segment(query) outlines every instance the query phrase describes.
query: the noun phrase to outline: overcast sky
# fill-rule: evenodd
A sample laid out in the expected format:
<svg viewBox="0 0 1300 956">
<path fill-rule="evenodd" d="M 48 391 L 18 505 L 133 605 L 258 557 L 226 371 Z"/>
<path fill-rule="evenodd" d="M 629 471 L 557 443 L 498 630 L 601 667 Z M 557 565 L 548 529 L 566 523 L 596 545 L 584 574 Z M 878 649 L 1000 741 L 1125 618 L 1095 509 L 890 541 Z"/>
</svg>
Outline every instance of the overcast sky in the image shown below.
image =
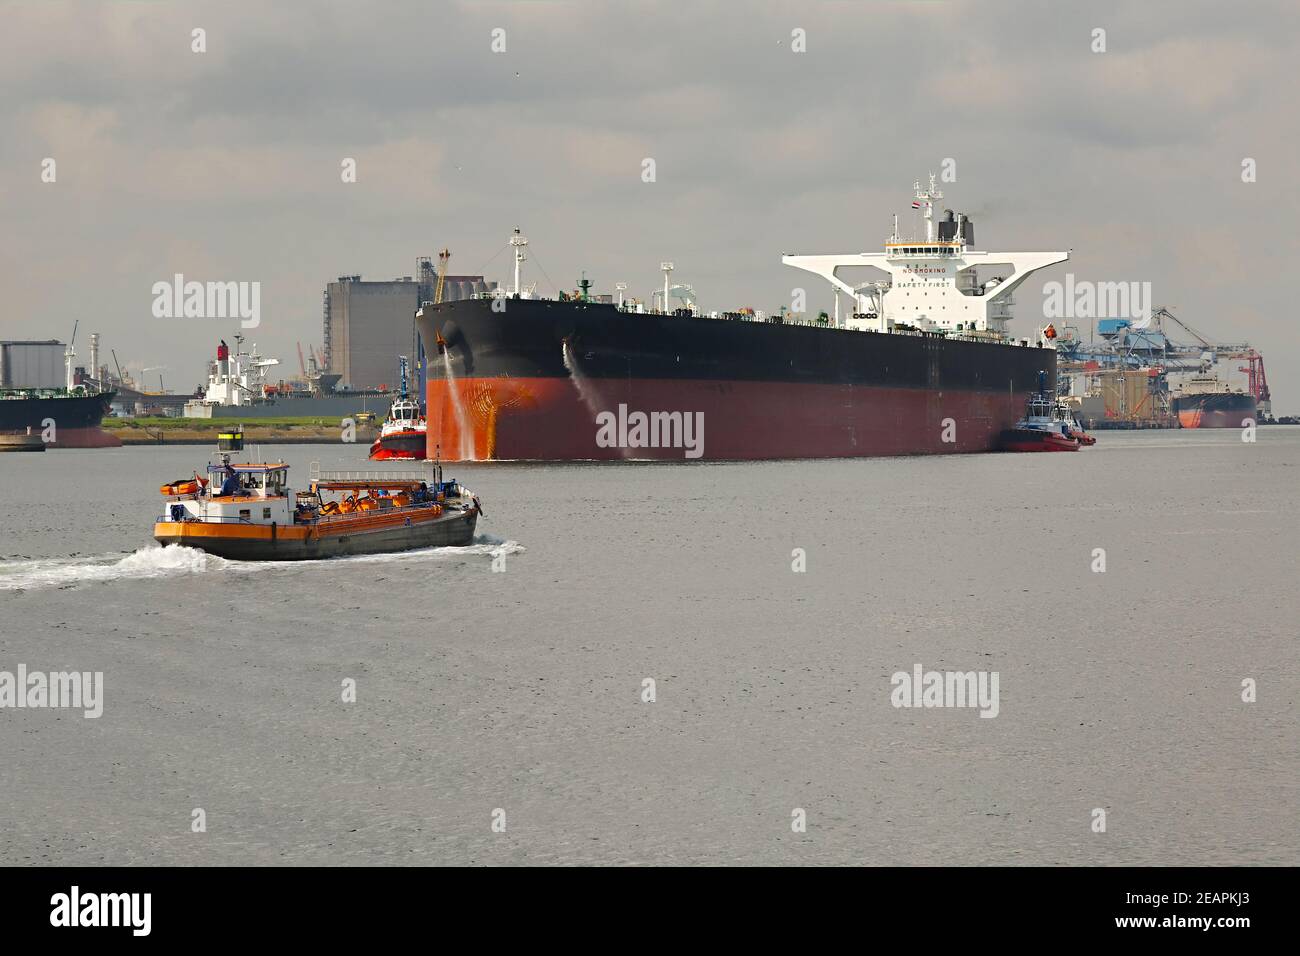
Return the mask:
<svg viewBox="0 0 1300 956">
<path fill-rule="evenodd" d="M 1017 333 L 1040 325 L 1045 280 L 1152 281 L 1155 299 L 1212 339 L 1250 342 L 1265 354 L 1277 413 L 1300 413 L 1300 348 L 1291 272 L 1296 250 L 1300 5 L 1294 3 L 798 2 L 224 3 L 7 3 L 0 7 L 0 277 L 4 291 L 0 338 L 67 338 L 79 316 L 79 355 L 93 330 L 133 367 L 164 366 L 167 385 L 183 392 L 198 384 L 215 341 L 236 331 L 236 321 L 153 318 L 151 285 L 178 272 L 198 281 L 260 281 L 262 324 L 249 337 L 295 370 L 295 341 L 320 345 L 322 288 L 340 273 L 383 279 L 412 274 L 416 257 L 451 247 L 451 271 L 507 279 L 506 237 L 517 224 L 531 240 L 528 278 L 571 289 L 583 269 L 601 292 L 624 280 L 643 298 L 660 282 L 659 261 L 671 258 L 706 308 L 777 308 L 805 285 L 812 309 L 831 305 L 820 281 L 780 264 L 781 253 L 878 251 L 893 213 L 908 210 L 912 182 L 954 158 L 957 175 L 943 203 L 975 216 L 979 249 L 1073 250 L 1072 262 L 1043 271 L 1017 293 Z M 355 157 L 358 182 L 342 183 L 340 163 Z M 57 182 L 41 182 L 43 158 L 56 159 Z M 1257 161 L 1257 183 L 1242 183 L 1242 160 Z M 807 53 L 791 52 L 793 29 L 806 30 Z M 656 182 L 641 182 L 643 158 L 656 159 Z M 193 29 L 206 30 L 206 53 L 191 52 Z M 505 53 L 491 51 L 493 28 L 505 29 Z M 1092 52 L 1094 28 L 1106 30 L 1106 53 Z"/>
</svg>

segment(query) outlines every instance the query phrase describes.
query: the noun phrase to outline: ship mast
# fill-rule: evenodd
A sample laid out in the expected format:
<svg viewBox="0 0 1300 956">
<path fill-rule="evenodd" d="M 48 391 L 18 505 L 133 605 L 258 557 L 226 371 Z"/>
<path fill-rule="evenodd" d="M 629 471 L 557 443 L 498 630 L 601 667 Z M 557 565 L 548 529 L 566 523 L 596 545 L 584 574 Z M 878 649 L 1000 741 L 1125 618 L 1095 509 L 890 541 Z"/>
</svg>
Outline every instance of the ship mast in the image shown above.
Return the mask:
<svg viewBox="0 0 1300 956">
<path fill-rule="evenodd" d="M 65 360 L 65 387 L 69 392 L 74 388 L 75 380 L 74 364 L 75 356 L 75 337 L 79 324 L 79 320 L 74 321 L 74 330 L 69 343 L 65 348 L 64 358 Z"/>
<path fill-rule="evenodd" d="M 510 240 L 509 244 L 515 248 L 514 257 L 514 275 L 513 294 L 516 298 L 520 296 L 520 271 L 522 262 L 527 258 L 523 248 L 528 245 L 528 240 L 520 234 L 520 229 L 516 227 Z"/>
<path fill-rule="evenodd" d="M 934 237 L 932 217 L 934 200 L 943 198 L 943 192 L 936 188 L 935 176 L 932 172 L 929 176 L 929 189 L 923 192 L 919 181 L 914 182 L 915 204 L 922 210 L 926 229 L 925 241 L 929 243 L 934 241 Z"/>
</svg>

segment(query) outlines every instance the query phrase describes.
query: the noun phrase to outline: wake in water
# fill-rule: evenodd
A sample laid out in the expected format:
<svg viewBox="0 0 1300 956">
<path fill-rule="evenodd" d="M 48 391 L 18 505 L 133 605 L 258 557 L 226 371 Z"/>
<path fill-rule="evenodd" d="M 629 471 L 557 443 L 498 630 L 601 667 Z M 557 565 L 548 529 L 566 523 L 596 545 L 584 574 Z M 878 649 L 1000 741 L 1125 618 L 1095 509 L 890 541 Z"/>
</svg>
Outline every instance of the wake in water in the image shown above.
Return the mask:
<svg viewBox="0 0 1300 956">
<path fill-rule="evenodd" d="M 340 562 L 361 563 L 415 562 L 436 558 L 442 559 L 479 556 L 493 557 L 523 553 L 527 550 L 515 540 L 503 540 L 492 535 L 477 534 L 472 544 L 465 546 L 449 546 L 376 554 L 351 556 L 303 562 L 254 562 L 260 565 L 283 566 L 287 564 L 310 565 L 323 565 Z"/>
<path fill-rule="evenodd" d="M 177 576 L 225 568 L 239 564 L 194 549 L 176 546 L 143 548 L 128 555 L 106 555 L 10 561 L 0 562 L 0 591 L 71 587 L 82 584 L 127 579 L 148 579 Z"/>
<path fill-rule="evenodd" d="M 520 554 L 527 550 L 517 542 L 481 534 L 475 536 L 474 543 L 460 547 L 440 547 L 380 554 L 350 556 L 308 561 L 232 561 L 191 548 L 175 545 L 143 548 L 127 555 L 106 555 L 64 558 L 0 561 L 0 593 L 53 588 L 70 588 L 90 583 L 175 577 L 212 572 L 233 574 L 304 567 L 324 567 L 345 563 L 373 563 L 412 562 Z"/>
</svg>

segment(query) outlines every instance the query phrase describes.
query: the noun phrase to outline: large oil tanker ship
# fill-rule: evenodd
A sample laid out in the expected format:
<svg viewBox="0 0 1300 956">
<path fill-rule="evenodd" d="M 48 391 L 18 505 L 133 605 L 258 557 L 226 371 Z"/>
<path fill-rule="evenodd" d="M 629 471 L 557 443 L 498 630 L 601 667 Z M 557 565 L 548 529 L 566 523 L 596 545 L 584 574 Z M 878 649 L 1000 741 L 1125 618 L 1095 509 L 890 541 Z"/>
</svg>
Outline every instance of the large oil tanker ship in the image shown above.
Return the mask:
<svg viewBox="0 0 1300 956">
<path fill-rule="evenodd" d="M 449 460 L 738 459 L 847 457 L 990 451 L 999 447 L 1000 433 L 1016 422 L 1044 371 L 1054 389 L 1056 365 L 1050 324 L 1032 341 L 1007 337 L 1012 292 L 1033 272 L 1069 258 L 1069 252 L 976 252 L 972 220 L 950 211 L 935 224 L 934 201 L 942 198 L 932 175 L 927 190 L 918 181 L 912 205 L 924 218 L 924 239 L 902 239 L 897 220 L 882 253 L 783 256 L 783 262 L 827 280 L 835 292 L 835 313 L 812 321 L 791 313 L 768 316 L 748 310 L 703 314 L 688 287 L 669 285 L 672 263 L 663 263 L 664 287 L 657 309 L 631 301 L 599 301 L 584 289 L 572 297 L 538 298 L 519 283 L 527 242 L 516 229 L 514 290 L 422 307 L 415 317 L 427 355 L 427 455 Z M 839 271 L 866 265 L 886 274 L 885 280 L 855 285 Z M 841 296 L 851 305 L 841 318 Z M 671 309 L 673 295 L 686 304 Z"/>
</svg>

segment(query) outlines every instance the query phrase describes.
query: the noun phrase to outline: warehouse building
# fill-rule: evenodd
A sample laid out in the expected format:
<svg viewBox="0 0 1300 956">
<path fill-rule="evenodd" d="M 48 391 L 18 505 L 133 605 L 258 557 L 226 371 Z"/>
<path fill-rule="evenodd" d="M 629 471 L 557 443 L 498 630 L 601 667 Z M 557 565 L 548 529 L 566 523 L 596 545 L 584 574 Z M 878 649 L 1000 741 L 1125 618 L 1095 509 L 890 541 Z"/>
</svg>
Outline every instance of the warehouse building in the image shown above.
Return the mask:
<svg viewBox="0 0 1300 956">
<path fill-rule="evenodd" d="M 343 276 L 328 284 L 324 294 L 323 341 L 327 372 L 340 376 L 338 388 L 372 389 L 384 386 L 394 390 L 399 386 L 398 356 L 407 355 L 413 364 L 421 353 L 413 317 L 420 304 L 435 299 L 436 273 L 430 259 L 422 257 L 417 264 L 417 276 L 398 277 L 390 281 L 363 281 L 361 275 Z M 444 280 L 443 299 L 449 301 L 464 299 L 491 291 L 482 276 L 450 275 Z"/>
<path fill-rule="evenodd" d="M 55 389 L 64 387 L 66 383 L 65 358 L 65 345 L 57 340 L 31 341 L 0 341 L 0 389 Z"/>
</svg>

